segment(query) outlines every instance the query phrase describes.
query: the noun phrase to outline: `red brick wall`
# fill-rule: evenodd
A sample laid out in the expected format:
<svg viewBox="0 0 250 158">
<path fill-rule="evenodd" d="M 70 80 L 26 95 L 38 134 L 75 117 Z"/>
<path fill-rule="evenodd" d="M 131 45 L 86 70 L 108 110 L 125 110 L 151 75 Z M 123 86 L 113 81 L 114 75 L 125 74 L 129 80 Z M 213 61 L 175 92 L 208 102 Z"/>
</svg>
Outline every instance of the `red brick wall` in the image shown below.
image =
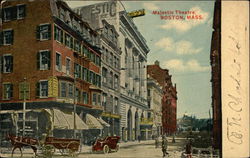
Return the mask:
<svg viewBox="0 0 250 158">
<path fill-rule="evenodd" d="M 163 85 L 163 89 L 162 108 L 162 117 L 163 133 L 171 134 L 175 132 L 176 130 L 176 125 L 177 123 L 176 118 L 176 114 L 177 102 L 176 104 L 177 96 L 175 87 L 173 87 L 171 79 L 171 77 L 168 73 L 168 71 L 167 69 L 163 69 L 158 65 L 148 65 L 147 68 L 147 74 L 148 74 L 153 78 L 157 80 L 162 87 Z M 169 103 L 168 105 L 167 98 L 171 101 Z M 169 85 L 170 83 L 170 88 L 167 86 L 165 85 Z"/>
<path fill-rule="evenodd" d="M 52 14 L 51 14 L 49 1 L 36 1 L 30 2 L 26 0 L 24 1 L 15 1 L 7 2 L 3 3 L 3 8 L 7 6 L 14 6 L 18 4 L 26 4 L 26 15 L 24 19 L 17 20 L 13 20 L 8 22 L 3 22 L 2 29 L 10 29 L 10 28 L 14 30 L 14 41 L 13 45 L 7 46 L 0 46 L 0 55 L 7 54 L 13 54 L 13 72 L 8 74 L 1 73 L 1 82 L 10 82 L 14 84 L 13 87 L 14 95 L 13 93 L 14 101 L 19 101 L 18 87 L 19 83 L 24 81 L 24 76 L 27 80 L 26 81 L 30 83 L 31 99 L 36 99 L 36 90 L 35 85 L 36 87 L 36 82 L 42 79 L 46 79 L 52 75 L 52 70 L 46 70 L 42 71 L 37 69 L 37 54 L 38 50 L 43 50 L 47 49 L 52 50 L 52 40 L 42 41 L 38 41 L 36 38 L 36 29 L 38 25 L 44 23 L 48 23 L 52 24 Z M 2 100 L 2 90 L 0 96 Z M 2 89 L 2 83 L 1 85 L 0 89 Z"/>
</svg>

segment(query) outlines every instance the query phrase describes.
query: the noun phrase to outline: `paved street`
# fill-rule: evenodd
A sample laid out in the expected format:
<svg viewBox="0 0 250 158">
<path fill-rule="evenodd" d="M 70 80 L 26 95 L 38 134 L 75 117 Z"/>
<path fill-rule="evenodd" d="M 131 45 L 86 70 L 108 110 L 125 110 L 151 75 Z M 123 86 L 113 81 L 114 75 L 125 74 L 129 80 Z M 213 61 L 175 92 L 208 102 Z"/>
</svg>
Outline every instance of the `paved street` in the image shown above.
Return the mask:
<svg viewBox="0 0 250 158">
<path fill-rule="evenodd" d="M 108 158 L 130 157 L 132 158 L 134 157 L 153 158 L 162 157 L 162 153 L 161 148 L 155 148 L 154 141 L 155 140 L 149 140 L 147 141 L 141 141 L 140 143 L 136 141 L 137 142 L 132 142 L 120 143 L 120 150 L 117 152 L 113 152 L 108 154 L 96 153 L 95 154 L 91 153 L 91 147 L 87 146 L 83 146 L 81 154 L 77 156 L 80 158 Z M 181 156 L 181 152 L 183 148 L 184 143 L 184 139 L 176 139 L 176 143 L 173 144 L 171 141 L 171 138 L 169 138 L 169 148 L 168 146 L 169 157 L 174 158 L 180 158 Z M 32 157 L 33 155 L 30 149 L 25 149 L 23 158 L 24 157 Z M 10 151 L 7 152 L 5 148 L 5 154 L 4 152 L 3 156 L 10 157 Z M 55 157 L 69 157 L 67 156 L 62 156 L 59 154 L 54 156 Z M 14 156 L 17 157 L 19 156 Z"/>
</svg>

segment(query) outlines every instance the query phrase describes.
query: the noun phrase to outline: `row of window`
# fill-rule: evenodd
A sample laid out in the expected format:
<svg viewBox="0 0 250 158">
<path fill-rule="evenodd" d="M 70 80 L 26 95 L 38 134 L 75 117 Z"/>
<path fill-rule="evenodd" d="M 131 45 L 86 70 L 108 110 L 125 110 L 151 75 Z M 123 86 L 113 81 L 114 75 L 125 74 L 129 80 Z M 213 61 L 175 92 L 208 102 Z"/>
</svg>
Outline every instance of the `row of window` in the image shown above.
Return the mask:
<svg viewBox="0 0 250 158">
<path fill-rule="evenodd" d="M 74 67 L 75 67 L 74 71 L 75 69 L 74 75 L 75 73 L 75 78 L 79 78 L 83 80 L 93 84 L 99 87 L 101 87 L 101 76 L 90 70 L 76 63 L 75 63 Z"/>
<path fill-rule="evenodd" d="M 102 59 L 106 61 L 106 62 L 110 64 L 110 66 L 114 67 L 115 68 L 119 69 L 120 65 L 119 64 L 119 58 L 114 55 L 113 54 L 113 53 L 108 51 L 108 50 L 103 47 L 102 48 L 103 52 L 102 50 Z"/>
<path fill-rule="evenodd" d="M 15 6 L 3 8 L 3 11 L 2 18 L 4 22 L 18 19 L 23 19 L 25 17 L 26 13 L 26 6 L 24 5 L 19 5 Z"/>
<path fill-rule="evenodd" d="M 119 78 L 119 76 L 115 74 L 114 75 L 112 71 L 109 72 L 109 74 L 107 69 L 103 67 L 102 70 L 102 80 L 103 84 L 110 87 L 111 88 L 118 89 L 118 85 L 119 83 L 118 84 Z"/>
<path fill-rule="evenodd" d="M 61 81 L 60 84 L 59 97 L 62 98 L 74 98 L 74 87 L 72 83 L 64 81 Z M 40 80 L 36 85 L 36 96 L 40 98 L 47 98 L 48 96 L 48 81 L 46 80 Z M 30 99 L 30 84 L 26 82 L 23 82 L 19 84 L 19 99 Z M 11 83 L 4 83 L 3 86 L 3 100 L 10 100 L 12 97 L 13 99 L 13 84 Z M 78 103 L 89 104 L 89 96 L 88 92 L 82 91 L 81 91 L 78 89 L 76 89 L 76 93 L 75 97 L 76 97 Z M 100 94 L 96 93 L 92 93 L 92 105 L 101 105 L 101 98 Z"/>
<path fill-rule="evenodd" d="M 70 48 L 80 54 L 82 54 L 86 57 L 87 57 L 93 62 L 100 67 L 101 63 L 100 57 L 91 51 L 83 45 L 82 45 L 80 41 L 75 39 L 67 33 L 63 31 L 63 30 L 56 26 L 54 26 L 54 39 L 63 44 L 69 48 Z"/>
<path fill-rule="evenodd" d="M 45 98 L 48 97 L 48 81 L 46 80 L 40 80 L 36 85 L 36 96 L 41 98 Z M 19 99 L 30 99 L 30 84 L 28 83 L 23 82 L 19 84 Z M 9 99 L 13 98 L 13 84 L 11 83 L 3 83 L 3 100 L 11 100 Z"/>
<path fill-rule="evenodd" d="M 111 95 L 108 97 L 107 93 L 103 93 L 102 96 L 102 106 L 104 107 L 104 111 L 108 112 L 109 109 L 108 109 L 107 105 L 108 103 L 113 111 L 111 112 L 117 114 L 119 113 L 119 106 L 118 108 L 119 101 L 117 97 L 114 97 Z"/>
</svg>

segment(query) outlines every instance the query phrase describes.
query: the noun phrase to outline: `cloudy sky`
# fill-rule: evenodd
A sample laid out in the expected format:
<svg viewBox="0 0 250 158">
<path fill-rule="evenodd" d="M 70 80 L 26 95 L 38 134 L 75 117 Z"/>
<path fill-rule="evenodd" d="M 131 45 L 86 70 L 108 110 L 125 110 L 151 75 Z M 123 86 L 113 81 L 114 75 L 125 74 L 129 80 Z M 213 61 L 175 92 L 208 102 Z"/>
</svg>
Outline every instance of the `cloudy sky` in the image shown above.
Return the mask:
<svg viewBox="0 0 250 158">
<path fill-rule="evenodd" d="M 211 105 L 211 85 L 210 81 L 211 77 L 210 62 L 209 56 L 210 50 L 212 31 L 212 24 L 214 1 L 139 1 L 122 1 L 125 7 L 128 12 L 140 9 L 146 9 L 146 15 L 141 17 L 134 18 L 134 21 L 140 31 L 145 38 L 150 49 L 150 53 L 148 55 L 148 64 L 153 64 L 155 60 L 159 60 L 161 68 L 167 68 L 172 76 L 172 81 L 177 84 L 178 99 L 177 104 L 177 114 L 179 119 L 185 113 L 191 115 L 195 115 L 199 118 L 209 118 L 209 108 L 212 114 Z M 70 7 L 77 7 L 89 4 L 98 3 L 97 1 L 93 2 L 89 1 L 67 1 Z M 186 14 L 182 14 L 176 13 L 176 9 L 183 12 L 192 11 L 196 13 L 187 15 L 198 15 L 203 19 L 193 20 L 187 19 Z M 153 11 L 172 11 L 173 14 L 167 14 L 167 16 L 175 16 L 176 19 L 170 19 L 166 17 L 162 20 L 159 15 L 153 14 Z M 183 16 L 185 20 L 179 20 L 176 16 Z"/>
</svg>

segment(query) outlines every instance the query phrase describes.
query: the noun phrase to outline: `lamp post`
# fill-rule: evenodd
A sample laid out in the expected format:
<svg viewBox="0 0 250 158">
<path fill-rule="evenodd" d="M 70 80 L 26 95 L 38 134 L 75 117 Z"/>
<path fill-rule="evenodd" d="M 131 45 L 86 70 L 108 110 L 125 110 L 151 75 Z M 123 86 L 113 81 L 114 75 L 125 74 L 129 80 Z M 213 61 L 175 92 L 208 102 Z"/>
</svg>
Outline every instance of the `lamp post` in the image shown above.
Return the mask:
<svg viewBox="0 0 250 158">
<path fill-rule="evenodd" d="M 25 136 L 25 126 L 26 112 L 26 78 L 24 78 L 23 89 L 23 128 L 22 135 Z"/>
<path fill-rule="evenodd" d="M 74 99 L 73 100 L 74 104 L 73 106 L 74 114 L 73 112 L 74 116 L 73 114 L 74 118 L 74 138 L 76 138 L 76 75 L 75 77 L 76 73 L 75 71 L 74 76 L 74 84 L 73 88 L 74 86 L 74 91 L 73 95 Z"/>
</svg>

